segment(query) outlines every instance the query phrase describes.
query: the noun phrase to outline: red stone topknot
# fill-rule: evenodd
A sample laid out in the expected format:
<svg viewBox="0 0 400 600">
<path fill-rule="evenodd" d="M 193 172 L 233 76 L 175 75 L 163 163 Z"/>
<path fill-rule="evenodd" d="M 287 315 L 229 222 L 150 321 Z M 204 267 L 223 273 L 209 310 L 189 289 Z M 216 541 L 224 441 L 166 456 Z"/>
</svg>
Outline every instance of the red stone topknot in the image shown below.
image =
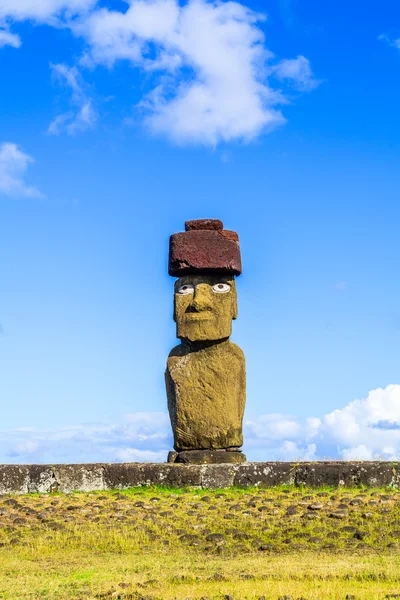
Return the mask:
<svg viewBox="0 0 400 600">
<path fill-rule="evenodd" d="M 242 270 L 240 248 L 238 235 L 235 231 L 224 230 L 222 221 L 215 219 L 200 219 L 185 222 L 185 232 L 174 233 L 170 238 L 168 271 L 171 276 L 179 277 L 183 275 L 201 273 L 218 273 L 236 276 L 241 274 Z"/>
</svg>

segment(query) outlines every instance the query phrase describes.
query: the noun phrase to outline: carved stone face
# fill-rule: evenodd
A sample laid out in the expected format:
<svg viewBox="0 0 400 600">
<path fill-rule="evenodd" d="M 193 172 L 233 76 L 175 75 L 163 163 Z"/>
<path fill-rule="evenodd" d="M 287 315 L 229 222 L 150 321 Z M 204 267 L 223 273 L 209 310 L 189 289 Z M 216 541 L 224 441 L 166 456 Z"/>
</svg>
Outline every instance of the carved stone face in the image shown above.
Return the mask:
<svg viewBox="0 0 400 600">
<path fill-rule="evenodd" d="M 235 282 L 232 276 L 216 275 L 186 275 L 177 280 L 175 284 L 174 319 L 177 324 L 177 337 L 187 339 L 192 342 L 197 341 L 214 341 L 229 337 L 232 329 L 232 319 L 237 319 L 237 299 Z"/>
</svg>

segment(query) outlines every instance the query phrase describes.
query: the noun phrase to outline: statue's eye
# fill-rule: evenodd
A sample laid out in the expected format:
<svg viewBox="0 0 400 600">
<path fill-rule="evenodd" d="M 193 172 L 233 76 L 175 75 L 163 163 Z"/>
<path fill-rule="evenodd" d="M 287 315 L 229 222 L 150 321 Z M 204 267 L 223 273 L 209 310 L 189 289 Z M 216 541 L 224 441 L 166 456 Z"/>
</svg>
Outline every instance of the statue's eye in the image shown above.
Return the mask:
<svg viewBox="0 0 400 600">
<path fill-rule="evenodd" d="M 226 293 L 230 291 L 231 287 L 229 284 L 223 283 L 218 283 L 212 286 L 212 291 L 216 293 Z"/>
<path fill-rule="evenodd" d="M 185 295 L 193 293 L 194 289 L 194 286 L 190 284 L 186 284 L 179 287 L 177 291 L 179 293 L 177 294 Z"/>
</svg>

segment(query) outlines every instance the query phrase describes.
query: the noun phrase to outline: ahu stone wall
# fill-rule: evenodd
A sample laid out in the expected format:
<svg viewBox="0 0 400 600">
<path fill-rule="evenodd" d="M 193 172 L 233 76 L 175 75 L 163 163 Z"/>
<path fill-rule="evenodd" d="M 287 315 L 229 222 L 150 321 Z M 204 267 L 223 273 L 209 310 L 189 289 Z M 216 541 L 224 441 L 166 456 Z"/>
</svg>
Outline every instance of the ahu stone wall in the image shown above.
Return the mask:
<svg viewBox="0 0 400 600">
<path fill-rule="evenodd" d="M 170 487 L 193 487 L 210 489 L 235 487 L 271 487 L 281 485 L 287 485 L 317 487 L 350 487 L 354 486 L 381 487 L 389 486 L 395 488 L 400 487 L 400 463 L 377 461 L 343 462 L 330 462 L 259 462 L 239 464 L 222 464 L 194 465 L 159 463 L 110 463 L 39 465 L 0 465 L 0 495 L 9 494 L 42 493 L 58 491 L 66 493 L 74 491 L 91 491 L 155 485 Z"/>
</svg>

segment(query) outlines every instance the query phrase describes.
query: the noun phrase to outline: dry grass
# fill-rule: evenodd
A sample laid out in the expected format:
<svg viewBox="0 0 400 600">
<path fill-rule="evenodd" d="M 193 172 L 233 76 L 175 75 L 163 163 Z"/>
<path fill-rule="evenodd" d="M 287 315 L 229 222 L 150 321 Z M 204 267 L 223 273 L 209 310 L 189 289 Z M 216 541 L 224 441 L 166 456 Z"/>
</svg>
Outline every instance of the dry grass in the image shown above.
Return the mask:
<svg viewBox="0 0 400 600">
<path fill-rule="evenodd" d="M 94 599 L 199 600 L 203 598 L 218 600 L 231 596 L 237 600 L 266 598 L 273 600 L 286 597 L 313 600 L 338 600 L 353 596 L 358 600 L 382 599 L 400 593 L 400 520 L 400 492 L 379 490 L 346 490 L 334 491 L 283 489 L 206 491 L 160 490 L 155 488 L 85 494 L 7 497 L 0 498 L 0 599 Z"/>
</svg>

